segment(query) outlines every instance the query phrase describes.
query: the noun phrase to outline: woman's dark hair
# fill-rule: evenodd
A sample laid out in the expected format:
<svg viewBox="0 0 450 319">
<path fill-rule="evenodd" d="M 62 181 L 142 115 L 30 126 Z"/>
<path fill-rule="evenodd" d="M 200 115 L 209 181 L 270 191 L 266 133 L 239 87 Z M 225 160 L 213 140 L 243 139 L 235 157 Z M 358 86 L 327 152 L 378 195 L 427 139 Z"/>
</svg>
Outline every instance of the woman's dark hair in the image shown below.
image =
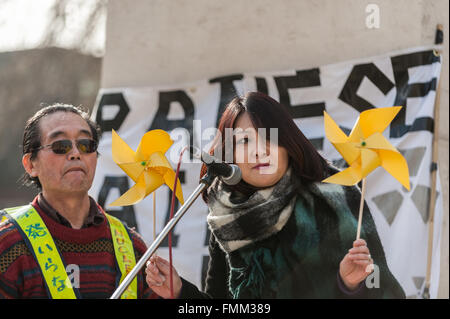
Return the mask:
<svg viewBox="0 0 450 319">
<path fill-rule="evenodd" d="M 295 123 L 287 108 L 269 96 L 259 92 L 250 92 L 241 97 L 235 97 L 227 106 L 219 122 L 218 128 L 219 134 L 217 134 L 210 150 L 210 154 L 213 155 L 216 148 L 221 144 L 222 156 L 222 160 L 224 158 L 225 148 L 225 128 L 234 128 L 237 119 L 245 113 L 248 114 L 255 129 L 262 128 L 278 128 L 278 145 L 285 148 L 289 156 L 289 163 L 292 168 L 295 175 L 300 178 L 303 183 L 323 180 L 326 176 L 328 163 L 318 152 L 313 145 L 304 135 Z M 241 180 L 241 182 L 234 186 L 230 186 L 232 190 L 238 191 L 244 194 L 249 195 L 259 189 Z M 201 168 L 200 179 L 206 174 L 207 168 L 204 163 Z M 202 195 L 205 202 L 207 202 L 206 191 Z M 267 140 L 270 136 L 267 132 Z"/>
<path fill-rule="evenodd" d="M 93 140 L 98 143 L 101 136 L 101 130 L 97 123 L 91 120 L 87 111 L 80 106 L 75 107 L 75 106 L 67 104 L 56 103 L 45 107 L 36 112 L 32 117 L 27 120 L 25 127 L 23 136 L 22 153 L 24 155 L 31 152 L 31 160 L 35 159 L 38 153 L 38 149 L 41 145 L 41 141 L 40 120 L 46 116 L 58 112 L 70 112 L 78 115 L 86 121 L 90 128 Z M 21 179 L 24 185 L 29 186 L 34 186 L 41 190 L 42 186 L 38 178 L 36 177 L 32 177 L 27 173 L 25 172 Z"/>
</svg>

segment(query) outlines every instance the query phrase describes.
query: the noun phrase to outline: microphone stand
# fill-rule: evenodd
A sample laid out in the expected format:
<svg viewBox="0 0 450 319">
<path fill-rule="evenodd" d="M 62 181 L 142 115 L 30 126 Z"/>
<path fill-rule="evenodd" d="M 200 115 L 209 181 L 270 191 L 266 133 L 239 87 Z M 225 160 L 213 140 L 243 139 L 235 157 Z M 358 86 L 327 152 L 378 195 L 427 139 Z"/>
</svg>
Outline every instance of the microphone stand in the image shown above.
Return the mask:
<svg viewBox="0 0 450 319">
<path fill-rule="evenodd" d="M 151 257 L 161 244 L 164 239 L 175 226 L 188 209 L 189 209 L 198 197 L 204 190 L 205 188 L 209 187 L 217 175 L 212 172 L 214 170 L 208 168 L 207 174 L 200 180 L 200 183 L 191 195 L 185 202 L 181 208 L 177 212 L 174 216 L 166 225 L 147 250 L 140 260 L 136 263 L 135 267 L 131 270 L 118 287 L 110 298 L 111 299 L 119 299 L 120 297 L 140 271 L 150 257 Z"/>
</svg>

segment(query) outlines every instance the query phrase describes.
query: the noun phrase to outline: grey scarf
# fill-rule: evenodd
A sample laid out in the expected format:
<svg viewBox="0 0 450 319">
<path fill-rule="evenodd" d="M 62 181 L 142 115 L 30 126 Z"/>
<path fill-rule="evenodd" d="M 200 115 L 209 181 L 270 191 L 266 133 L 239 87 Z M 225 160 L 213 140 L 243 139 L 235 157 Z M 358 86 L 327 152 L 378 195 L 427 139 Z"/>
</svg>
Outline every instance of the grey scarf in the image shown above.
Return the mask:
<svg viewBox="0 0 450 319">
<path fill-rule="evenodd" d="M 283 228 L 290 216 L 294 208 L 296 200 L 296 193 L 298 185 L 298 181 L 290 168 L 275 186 L 256 191 L 249 197 L 236 196 L 236 192 L 233 192 L 222 182 L 217 177 L 207 191 L 208 197 L 209 214 L 207 220 L 210 228 L 221 248 L 226 252 L 231 252 L 255 242 L 262 240 L 278 232 Z"/>
</svg>

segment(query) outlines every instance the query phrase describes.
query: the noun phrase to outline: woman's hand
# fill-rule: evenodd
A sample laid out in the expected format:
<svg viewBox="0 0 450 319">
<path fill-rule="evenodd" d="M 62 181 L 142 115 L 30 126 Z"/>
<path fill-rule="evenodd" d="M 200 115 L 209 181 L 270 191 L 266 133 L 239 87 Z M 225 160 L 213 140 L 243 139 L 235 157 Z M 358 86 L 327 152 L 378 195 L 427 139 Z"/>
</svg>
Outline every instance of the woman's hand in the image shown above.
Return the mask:
<svg viewBox="0 0 450 319">
<path fill-rule="evenodd" d="M 344 257 L 340 264 L 339 274 L 342 280 L 345 284 L 349 290 L 353 290 L 357 288 L 361 281 L 365 280 L 368 275 L 372 272 L 373 268 L 373 259 L 371 258 L 369 250 L 366 243 L 362 238 L 353 242 L 353 247 L 349 251 Z"/>
<path fill-rule="evenodd" d="M 156 294 L 165 299 L 171 298 L 170 285 L 170 266 L 169 262 L 162 258 L 158 256 L 152 256 L 148 262 L 147 262 L 145 271 L 146 273 L 146 281 L 149 286 Z M 177 272 L 173 266 L 172 268 L 173 280 L 173 284 L 174 298 L 176 298 L 180 295 L 182 284 L 181 280 Z"/>
</svg>

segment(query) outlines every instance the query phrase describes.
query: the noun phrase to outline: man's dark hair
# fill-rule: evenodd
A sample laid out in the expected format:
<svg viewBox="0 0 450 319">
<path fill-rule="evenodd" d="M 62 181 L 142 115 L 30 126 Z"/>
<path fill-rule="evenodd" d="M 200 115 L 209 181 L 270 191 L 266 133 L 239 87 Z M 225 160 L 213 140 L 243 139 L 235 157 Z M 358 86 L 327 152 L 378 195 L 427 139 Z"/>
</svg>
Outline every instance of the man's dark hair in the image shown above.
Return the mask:
<svg viewBox="0 0 450 319">
<path fill-rule="evenodd" d="M 32 160 L 36 158 L 41 142 L 40 120 L 46 116 L 58 112 L 70 112 L 78 115 L 86 121 L 90 128 L 93 140 L 98 144 L 101 135 L 101 131 L 99 125 L 90 119 L 88 112 L 80 106 L 75 106 L 67 104 L 56 103 L 45 107 L 36 112 L 32 117 L 27 120 L 24 131 L 22 148 L 23 154 L 31 153 L 30 159 Z M 22 178 L 23 184 L 27 186 L 34 186 L 41 190 L 42 186 L 38 178 L 36 177 L 31 177 L 26 171 Z"/>
</svg>

